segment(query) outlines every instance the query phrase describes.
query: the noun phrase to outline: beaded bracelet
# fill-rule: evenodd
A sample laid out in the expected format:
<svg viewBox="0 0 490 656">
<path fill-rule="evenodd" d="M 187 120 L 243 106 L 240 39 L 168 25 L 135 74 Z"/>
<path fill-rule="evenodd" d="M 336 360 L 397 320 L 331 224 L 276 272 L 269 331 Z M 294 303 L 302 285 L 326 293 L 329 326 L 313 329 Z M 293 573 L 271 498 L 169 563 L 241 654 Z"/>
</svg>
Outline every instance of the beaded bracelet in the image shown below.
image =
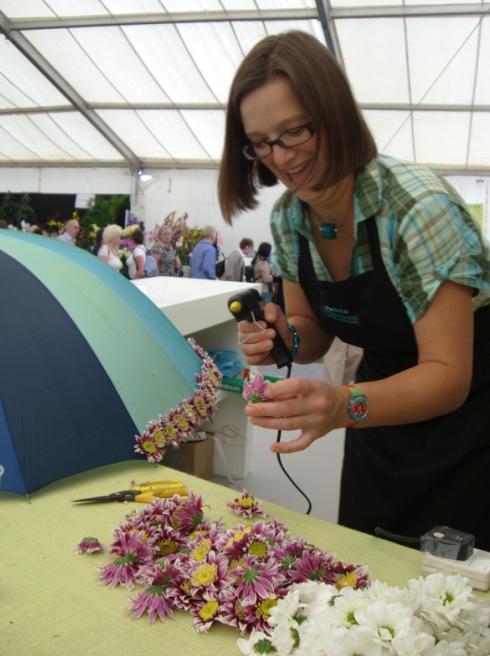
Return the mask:
<svg viewBox="0 0 490 656">
<path fill-rule="evenodd" d="M 288 324 L 287 328 L 292 335 L 293 345 L 290 351 L 290 356 L 292 362 L 297 354 L 299 349 L 300 339 L 295 326 L 291 324 Z"/>
</svg>

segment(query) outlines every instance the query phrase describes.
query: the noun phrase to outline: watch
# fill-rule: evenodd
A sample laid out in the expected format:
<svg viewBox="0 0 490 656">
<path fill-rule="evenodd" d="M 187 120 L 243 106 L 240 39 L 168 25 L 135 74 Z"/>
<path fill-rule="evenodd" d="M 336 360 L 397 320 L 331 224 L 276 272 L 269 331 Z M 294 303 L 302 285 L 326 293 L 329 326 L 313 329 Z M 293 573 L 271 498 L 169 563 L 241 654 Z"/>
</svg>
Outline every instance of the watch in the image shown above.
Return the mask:
<svg viewBox="0 0 490 656">
<path fill-rule="evenodd" d="M 350 397 L 348 402 L 347 411 L 349 419 L 350 420 L 346 427 L 351 428 L 355 427 L 359 422 L 365 419 L 368 413 L 368 402 L 366 394 L 356 385 L 352 384 L 347 386 L 350 392 Z"/>
</svg>

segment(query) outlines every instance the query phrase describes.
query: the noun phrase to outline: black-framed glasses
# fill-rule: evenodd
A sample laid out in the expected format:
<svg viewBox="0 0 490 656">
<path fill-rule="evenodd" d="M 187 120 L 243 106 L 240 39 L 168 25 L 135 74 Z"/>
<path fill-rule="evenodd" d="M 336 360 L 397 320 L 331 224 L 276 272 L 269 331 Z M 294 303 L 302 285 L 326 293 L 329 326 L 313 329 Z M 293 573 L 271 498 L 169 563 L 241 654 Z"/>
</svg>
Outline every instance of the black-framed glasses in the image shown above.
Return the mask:
<svg viewBox="0 0 490 656">
<path fill-rule="evenodd" d="M 258 160 L 263 159 L 272 154 L 274 145 L 278 145 L 281 149 L 287 149 L 299 146 L 307 142 L 313 137 L 315 130 L 312 124 L 308 122 L 299 126 L 285 130 L 277 139 L 271 140 L 265 140 L 258 143 L 249 143 L 242 147 L 242 151 L 246 158 L 253 160 Z"/>
</svg>

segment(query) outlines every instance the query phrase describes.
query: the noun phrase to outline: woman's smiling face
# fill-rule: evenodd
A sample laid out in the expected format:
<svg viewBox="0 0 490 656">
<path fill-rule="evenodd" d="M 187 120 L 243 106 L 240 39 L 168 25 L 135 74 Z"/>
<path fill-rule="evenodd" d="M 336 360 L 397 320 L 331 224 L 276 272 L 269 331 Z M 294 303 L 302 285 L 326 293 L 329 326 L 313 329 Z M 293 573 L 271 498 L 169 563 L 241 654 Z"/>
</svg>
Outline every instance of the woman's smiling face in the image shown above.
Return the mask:
<svg viewBox="0 0 490 656">
<path fill-rule="evenodd" d="M 283 133 L 308 123 L 310 119 L 287 79 L 283 77 L 273 79 L 246 96 L 241 103 L 240 109 L 243 126 L 248 139 L 252 144 L 279 138 Z M 306 202 L 313 200 L 318 196 L 319 192 L 312 190 L 321 173 L 318 169 L 315 156 L 318 140 L 316 133 L 307 142 L 297 146 L 285 149 L 275 145 L 271 154 L 260 161 L 273 172 L 276 177 L 295 193 L 297 197 Z"/>
</svg>

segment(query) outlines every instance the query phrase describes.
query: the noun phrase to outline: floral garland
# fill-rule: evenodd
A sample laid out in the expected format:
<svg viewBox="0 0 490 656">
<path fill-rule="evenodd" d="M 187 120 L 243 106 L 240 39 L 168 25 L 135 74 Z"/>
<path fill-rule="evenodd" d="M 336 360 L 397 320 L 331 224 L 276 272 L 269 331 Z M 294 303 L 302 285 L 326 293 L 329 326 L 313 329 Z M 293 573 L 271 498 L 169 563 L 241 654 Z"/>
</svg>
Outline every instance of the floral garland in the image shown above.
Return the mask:
<svg viewBox="0 0 490 656">
<path fill-rule="evenodd" d="M 487 656 L 490 652 L 490 605 L 476 599 L 465 578 L 437 573 L 424 578 L 412 579 L 404 590 L 375 581 L 366 589 L 338 588 L 326 583 L 311 581 L 292 586 L 284 597 L 271 609 L 267 631 L 254 631 L 249 640 L 239 639 L 237 644 L 242 654 L 278 654 L 282 656 L 349 656 L 355 654 L 361 656 Z"/>
<path fill-rule="evenodd" d="M 142 435 L 136 435 L 135 452 L 145 456 L 149 462 L 161 462 L 169 445 L 177 449 L 181 441 L 196 432 L 203 423 L 215 415 L 216 410 L 218 391 L 222 375 L 212 359 L 192 338 L 188 338 L 188 342 L 195 352 L 202 360 L 201 371 L 195 377 L 197 388 L 190 398 L 184 400 L 166 415 L 154 420 L 149 421 Z"/>
<path fill-rule="evenodd" d="M 171 499 L 156 499 L 139 512 L 132 511 L 113 532 L 114 540 L 108 549 L 94 537 L 86 537 L 76 548 L 77 553 L 92 554 L 107 550 L 113 557 L 112 562 L 98 568 L 101 582 L 111 588 L 122 585 L 132 590 L 136 584 L 144 588 L 131 600 L 130 614 L 136 619 L 146 614 L 150 623 L 172 616 L 175 610 L 189 611 L 197 631 L 208 631 L 214 623 L 223 623 L 247 634 L 253 630 L 264 631 L 269 628 L 268 619 L 281 598 L 286 596 L 291 585 L 308 581 L 320 581 L 331 584 L 337 592 L 346 586 L 365 588 L 369 576 L 363 566 L 345 563 L 300 538 L 290 536 L 285 525 L 275 519 L 226 529 L 221 521 L 209 521 L 204 515 L 202 497 L 191 492 L 186 500 L 175 494 Z"/>
</svg>

